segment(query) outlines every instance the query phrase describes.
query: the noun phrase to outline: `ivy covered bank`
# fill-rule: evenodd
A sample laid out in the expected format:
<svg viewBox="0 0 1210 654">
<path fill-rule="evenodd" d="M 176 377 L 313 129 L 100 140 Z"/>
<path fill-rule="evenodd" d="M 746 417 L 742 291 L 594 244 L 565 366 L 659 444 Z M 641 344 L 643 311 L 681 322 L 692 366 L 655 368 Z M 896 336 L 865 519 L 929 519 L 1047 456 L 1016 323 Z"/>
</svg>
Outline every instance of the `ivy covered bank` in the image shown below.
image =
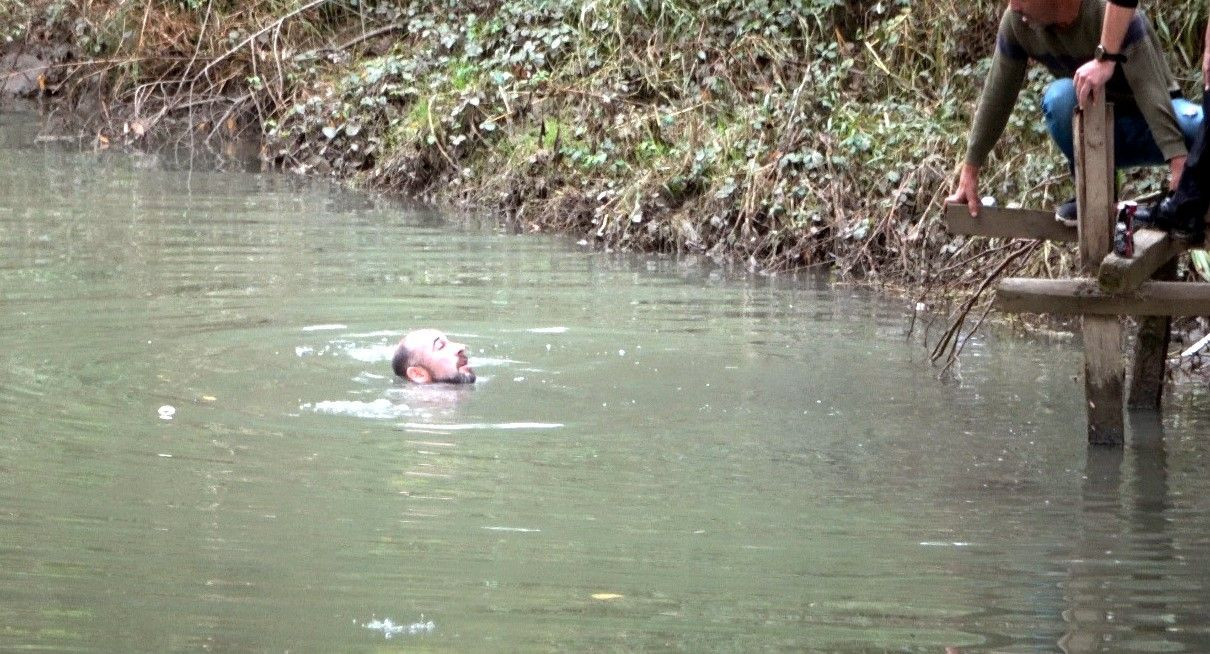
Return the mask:
<svg viewBox="0 0 1210 654">
<path fill-rule="evenodd" d="M 776 271 L 825 263 L 841 274 L 911 288 L 931 281 L 976 282 L 1012 250 L 1006 243 L 966 241 L 943 233 L 937 218 L 963 152 L 971 113 L 987 67 L 1002 0 L 774 0 L 694 2 L 683 0 L 437 0 L 426 2 L 355 0 L 2 0 L 0 8 L 5 58 L 37 61 L 28 89 L 95 147 L 175 140 L 215 148 L 234 138 L 256 136 L 263 161 L 290 171 L 333 176 L 435 202 L 495 212 L 525 229 L 571 233 L 603 247 L 705 253 L 758 270 Z M 1027 90 L 985 175 L 985 191 L 1000 202 L 1044 206 L 1071 192 L 1061 159 L 1045 139 L 1034 95 Z M 1192 91 L 1199 71 L 1204 1 L 1179 0 L 1152 7 L 1160 34 L 1170 45 L 1171 64 Z M 1035 247 L 1014 266 L 1060 270 L 1069 264 L 1070 252 L 1050 245 Z M 1162 177 L 1143 175 L 1129 182 L 1139 193 L 1156 188 Z M 1030 84 L 1046 81 L 1040 69 Z"/>
</svg>

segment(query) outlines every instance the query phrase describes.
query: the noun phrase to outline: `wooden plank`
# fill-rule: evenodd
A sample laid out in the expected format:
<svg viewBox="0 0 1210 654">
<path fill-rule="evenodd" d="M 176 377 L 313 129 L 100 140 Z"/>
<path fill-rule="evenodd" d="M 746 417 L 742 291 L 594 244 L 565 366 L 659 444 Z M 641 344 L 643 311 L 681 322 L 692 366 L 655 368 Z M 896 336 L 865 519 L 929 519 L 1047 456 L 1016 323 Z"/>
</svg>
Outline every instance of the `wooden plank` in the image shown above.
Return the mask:
<svg viewBox="0 0 1210 654">
<path fill-rule="evenodd" d="M 1185 243 L 1173 238 L 1166 232 L 1153 229 L 1140 229 L 1135 234 L 1134 240 L 1135 250 L 1134 256 L 1130 258 L 1122 257 L 1112 252 L 1105 257 L 1100 266 L 1098 277 L 1101 287 L 1108 292 L 1118 292 L 1136 289 L 1142 282 L 1153 277 L 1154 273 L 1186 249 Z"/>
<path fill-rule="evenodd" d="M 1138 329 L 1131 361 L 1132 367 L 1127 399 L 1127 408 L 1158 410 L 1161 408 L 1166 370 L 1167 353 L 1170 343 L 1171 316 L 1145 316 L 1138 319 Z M 1156 280 L 1175 280 L 1177 276 L 1177 259 L 1171 258 L 1155 274 Z"/>
<path fill-rule="evenodd" d="M 1074 315 L 1195 316 L 1210 316 L 1210 283 L 1148 281 L 1134 291 L 1121 294 L 1107 294 L 1101 290 L 1097 280 L 1090 278 L 1054 280 L 1026 278 L 1004 278 L 999 284 L 995 304 L 1001 311 L 1021 313 L 1050 313 Z"/>
<path fill-rule="evenodd" d="M 1076 181 L 1080 262 L 1085 271 L 1092 273 L 1112 250 L 1115 209 L 1113 111 L 1104 101 L 1104 93 L 1093 95 L 1093 101 L 1075 115 Z M 1125 370 L 1122 358 L 1122 331 L 1120 317 L 1085 314 L 1082 320 L 1085 361 L 1085 386 L 1088 418 L 1087 433 L 1089 443 L 1116 445 L 1124 441 L 1123 397 Z"/>
<path fill-rule="evenodd" d="M 1015 209 L 996 207 L 982 207 L 979 216 L 972 218 L 966 204 L 947 204 L 942 220 L 951 234 L 1020 239 L 1042 239 L 1067 242 L 1077 241 L 1077 229 L 1062 224 L 1056 221 L 1052 212 L 1032 209 Z"/>
</svg>

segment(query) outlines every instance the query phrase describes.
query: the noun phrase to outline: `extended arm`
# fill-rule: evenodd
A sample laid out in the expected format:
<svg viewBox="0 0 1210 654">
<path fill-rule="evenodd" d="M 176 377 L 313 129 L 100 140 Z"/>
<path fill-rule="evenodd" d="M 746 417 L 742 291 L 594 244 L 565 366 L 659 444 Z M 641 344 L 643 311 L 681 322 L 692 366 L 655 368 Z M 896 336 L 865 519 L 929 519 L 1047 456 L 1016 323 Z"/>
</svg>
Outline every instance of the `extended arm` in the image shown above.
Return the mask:
<svg viewBox="0 0 1210 654">
<path fill-rule="evenodd" d="M 1136 15 L 1134 21 L 1140 24 L 1140 30 L 1146 37 L 1134 39 L 1128 34 L 1124 51 L 1127 55 L 1127 61 L 1122 66 L 1124 74 L 1157 146 L 1170 167 L 1170 188 L 1175 188 L 1183 170 L 1187 151 L 1185 141 L 1173 110 L 1172 93 L 1175 89 L 1156 35 L 1142 15 Z"/>
<path fill-rule="evenodd" d="M 967 204 L 970 215 L 976 216 L 981 205 L 978 189 L 979 173 L 995 143 L 1003 132 L 1024 81 L 1028 61 L 1028 57 L 1014 37 L 1009 26 L 1009 15 L 1007 11 L 1001 23 L 990 71 L 980 98 L 968 142 L 968 149 L 957 186 L 947 202 Z"/>
</svg>

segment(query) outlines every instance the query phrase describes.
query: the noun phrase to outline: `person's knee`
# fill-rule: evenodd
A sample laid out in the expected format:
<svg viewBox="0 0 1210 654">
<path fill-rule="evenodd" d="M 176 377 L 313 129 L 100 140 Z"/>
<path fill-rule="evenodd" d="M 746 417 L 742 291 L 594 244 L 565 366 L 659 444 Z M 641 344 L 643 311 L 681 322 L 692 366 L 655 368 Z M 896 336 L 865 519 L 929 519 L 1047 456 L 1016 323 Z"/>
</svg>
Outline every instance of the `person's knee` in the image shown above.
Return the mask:
<svg viewBox="0 0 1210 654">
<path fill-rule="evenodd" d="M 1042 109 L 1048 125 L 1070 124 L 1077 103 L 1074 84 L 1070 78 L 1064 78 L 1053 81 L 1045 88 L 1042 99 Z"/>
<path fill-rule="evenodd" d="M 1204 119 L 1203 111 L 1201 107 L 1185 99 L 1174 99 L 1173 104 L 1173 110 L 1187 145 L 1191 146 L 1200 132 Z"/>
<path fill-rule="evenodd" d="M 1056 80 L 1048 85 L 1043 93 L 1042 102 L 1043 117 L 1050 136 L 1062 153 L 1067 157 L 1070 166 L 1073 156 L 1073 114 L 1076 107 L 1076 99 L 1074 85 L 1071 79 L 1064 78 Z"/>
</svg>

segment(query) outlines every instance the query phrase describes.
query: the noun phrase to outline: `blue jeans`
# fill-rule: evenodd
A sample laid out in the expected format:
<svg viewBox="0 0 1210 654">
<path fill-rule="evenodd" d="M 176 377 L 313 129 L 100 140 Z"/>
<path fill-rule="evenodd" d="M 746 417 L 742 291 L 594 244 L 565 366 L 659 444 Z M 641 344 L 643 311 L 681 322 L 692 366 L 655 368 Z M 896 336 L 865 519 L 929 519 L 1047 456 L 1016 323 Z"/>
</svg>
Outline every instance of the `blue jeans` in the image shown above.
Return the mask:
<svg viewBox="0 0 1210 654">
<path fill-rule="evenodd" d="M 1114 146 L 1115 166 L 1121 168 L 1155 165 L 1160 165 L 1166 162 L 1152 135 L 1144 117 L 1137 115 L 1115 116 Z M 1054 81 L 1046 87 L 1042 101 L 1042 109 L 1047 127 L 1053 140 L 1068 159 L 1069 169 L 1074 170 L 1073 113 L 1077 105 L 1073 79 L 1063 78 Z M 1203 120 L 1203 107 L 1182 98 L 1172 99 L 1173 110 L 1180 128 L 1184 136 L 1187 149 L 1191 147 L 1200 131 Z"/>
</svg>

